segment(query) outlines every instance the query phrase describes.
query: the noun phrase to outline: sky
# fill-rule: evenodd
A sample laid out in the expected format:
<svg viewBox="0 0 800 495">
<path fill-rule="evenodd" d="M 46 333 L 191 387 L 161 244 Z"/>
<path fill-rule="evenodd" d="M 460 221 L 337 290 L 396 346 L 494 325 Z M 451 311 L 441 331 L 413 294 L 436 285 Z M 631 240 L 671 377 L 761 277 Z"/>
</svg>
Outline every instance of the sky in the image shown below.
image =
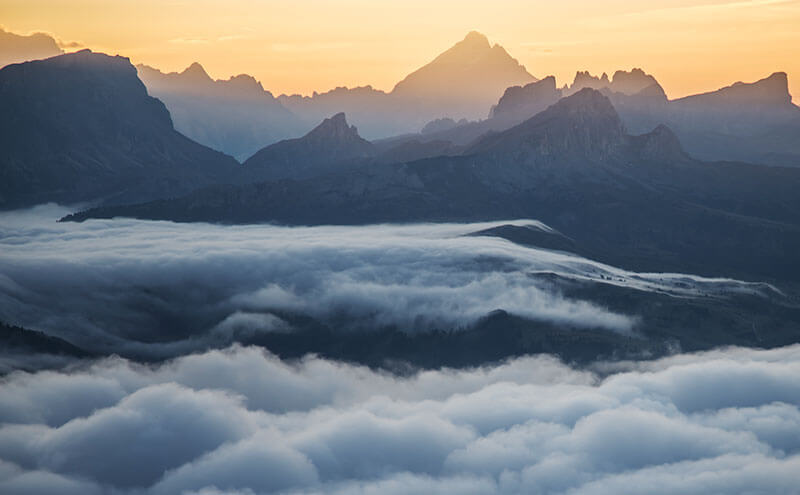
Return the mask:
<svg viewBox="0 0 800 495">
<path fill-rule="evenodd" d="M 0 0 L 0 25 L 14 33 L 48 32 L 62 42 L 129 57 L 135 63 L 145 63 L 167 71 L 181 70 L 194 61 L 200 62 L 213 78 L 226 78 L 243 72 L 253 75 L 274 93 L 309 93 L 339 86 L 371 85 L 388 91 L 407 74 L 426 63 L 474 29 L 487 35 L 492 42 L 501 44 L 535 76 L 556 75 L 559 84 L 571 81 L 577 69 L 599 73 L 639 67 L 656 76 L 671 98 L 712 90 L 739 80 L 751 82 L 777 71 L 788 72 L 795 103 L 800 91 L 800 0 L 658 0 L 634 2 L 619 0 L 518 1 L 428 0 L 313 0 L 291 1 L 259 0 L 47 0 Z"/>
</svg>

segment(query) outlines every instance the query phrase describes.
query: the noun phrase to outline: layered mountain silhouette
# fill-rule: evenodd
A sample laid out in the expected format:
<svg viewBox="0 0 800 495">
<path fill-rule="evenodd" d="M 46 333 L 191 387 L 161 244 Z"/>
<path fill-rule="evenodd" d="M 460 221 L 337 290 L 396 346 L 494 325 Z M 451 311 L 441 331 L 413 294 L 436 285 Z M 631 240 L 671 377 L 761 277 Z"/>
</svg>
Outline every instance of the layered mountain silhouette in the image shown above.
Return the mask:
<svg viewBox="0 0 800 495">
<path fill-rule="evenodd" d="M 438 118 L 467 119 L 472 120 L 485 117 L 490 106 L 495 103 L 508 87 L 536 81 L 534 77 L 499 45 L 491 45 L 485 35 L 471 31 L 465 38 L 424 66 L 411 73 L 387 93 L 368 86 L 350 89 L 342 87 L 323 93 L 314 93 L 311 97 L 280 95 L 279 100 L 285 106 L 308 123 L 315 123 L 328 116 L 344 111 L 369 140 L 417 131 L 430 121 Z"/>
<path fill-rule="evenodd" d="M 179 199 L 158 201 L 127 207 L 94 209 L 71 216 L 69 220 L 119 216 L 182 221 L 251 222 L 271 221 L 293 224 L 350 224 L 405 221 L 468 221 L 511 218 L 538 218 L 574 241 L 576 252 L 620 266 L 647 271 L 674 271 L 717 275 L 800 280 L 795 260 L 800 244 L 800 170 L 730 163 L 703 163 L 690 158 L 671 129 L 661 125 L 645 135 L 629 135 L 610 99 L 592 88 L 584 88 L 518 125 L 477 139 L 459 153 L 397 163 L 372 162 L 352 167 L 333 167 L 329 173 L 304 179 L 284 179 L 241 186 L 210 187 Z"/>
<path fill-rule="evenodd" d="M 521 87 L 510 87 L 491 110 L 488 119 L 449 125 L 435 131 L 389 138 L 377 144 L 382 147 L 414 142 L 447 141 L 460 147 L 488 132 L 505 130 L 523 121 L 561 97 L 571 95 L 585 88 L 595 89 L 608 97 L 621 117 L 628 132 L 636 134 L 645 133 L 661 124 L 671 127 L 691 155 L 706 160 L 727 160 L 786 166 L 800 166 L 800 109 L 791 102 L 786 74 L 778 73 L 755 83 L 738 83 L 720 90 L 670 101 L 656 78 L 635 67 L 630 71 L 616 71 L 610 79 L 606 73 L 596 77 L 587 72 L 578 72 L 571 84 L 558 89 L 552 76 Z"/>
<path fill-rule="evenodd" d="M 676 128 L 683 141 L 699 156 L 709 159 L 735 159 L 777 165 L 800 166 L 800 108 L 792 103 L 788 88 L 787 74 L 778 72 L 751 84 L 740 82 L 713 92 L 681 98 L 670 102 L 665 121 Z"/>
<path fill-rule="evenodd" d="M 669 101 L 656 79 L 637 68 L 629 72 L 617 71 L 610 81 L 604 73 L 600 78 L 580 71 L 571 86 L 562 89 L 567 95 L 586 87 L 598 89 L 609 97 L 622 117 L 627 128 L 633 132 L 641 132 L 663 123 L 673 129 L 691 154 L 705 160 L 734 160 L 785 166 L 800 166 L 800 109 L 791 102 L 786 73 L 777 73 L 754 83 L 739 83 L 711 92 Z"/>
<path fill-rule="evenodd" d="M 426 124 L 420 132 L 415 134 L 408 134 L 376 141 L 378 148 L 384 151 L 394 148 L 403 147 L 408 148 L 415 147 L 420 149 L 431 148 L 438 142 L 438 148 L 449 153 L 462 148 L 476 139 L 489 133 L 506 130 L 526 120 L 550 106 L 562 97 L 563 91 L 557 88 L 554 76 L 549 76 L 541 80 L 521 86 L 514 86 L 507 88 L 496 104 L 491 107 L 488 118 L 475 121 L 462 120 L 457 122 L 452 119 L 437 119 Z"/>
<path fill-rule="evenodd" d="M 200 143 L 229 154 L 243 161 L 265 145 L 303 133 L 308 128 L 253 77 L 245 74 L 238 75 L 226 80 L 213 80 L 199 63 L 194 63 L 179 73 L 164 73 L 145 65 L 137 66 L 139 77 L 147 87 L 149 94 L 158 98 L 167 106 L 177 130 Z"/>
<path fill-rule="evenodd" d="M 0 207 L 7 208 L 50 201 L 64 202 L 99 201 L 107 204 L 139 201 L 182 194 L 200 186 L 225 181 L 239 165 L 230 157 L 194 142 L 174 130 L 168 111 L 160 101 L 149 96 L 128 59 L 83 51 L 42 60 L 10 65 L 0 70 L 0 179 Z"/>
<path fill-rule="evenodd" d="M 497 103 L 490 109 L 490 118 L 516 123 L 523 121 L 545 109 L 560 99 L 563 95 L 562 91 L 557 88 L 555 77 L 549 76 L 539 81 L 520 86 L 514 86 L 507 88 Z"/>
<path fill-rule="evenodd" d="M 375 156 L 375 150 L 372 144 L 360 137 L 356 128 L 347 124 L 345 113 L 339 113 L 324 121 L 303 137 L 279 142 L 261 149 L 245 162 L 242 168 L 244 182 L 252 182 L 283 179 L 302 179 L 324 175 L 340 171 L 342 166 L 352 167 L 357 165 L 363 160 Z"/>
</svg>

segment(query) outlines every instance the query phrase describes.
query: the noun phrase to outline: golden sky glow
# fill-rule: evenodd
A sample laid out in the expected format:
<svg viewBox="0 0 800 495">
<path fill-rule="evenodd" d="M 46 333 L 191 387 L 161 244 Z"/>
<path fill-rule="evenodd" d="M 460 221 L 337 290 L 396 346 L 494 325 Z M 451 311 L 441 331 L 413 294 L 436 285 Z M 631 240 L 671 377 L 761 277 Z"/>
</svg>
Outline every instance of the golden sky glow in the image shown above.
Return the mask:
<svg viewBox="0 0 800 495">
<path fill-rule="evenodd" d="M 556 75 L 559 85 L 571 81 L 577 69 L 598 73 L 640 67 L 656 76 L 671 98 L 718 88 L 738 80 L 755 81 L 775 71 L 787 71 L 795 103 L 800 99 L 800 0 L 673 0 L 641 1 L 619 0 L 480 0 L 304 0 L 284 1 L 262 0 L 0 0 L 0 25 L 14 33 L 48 32 L 64 43 L 77 42 L 96 51 L 120 54 L 167 71 L 179 70 L 198 60 L 214 78 L 224 78 L 241 73 L 252 74 L 274 93 L 323 91 L 336 86 L 372 85 L 389 91 L 401 78 L 459 40 L 471 29 L 485 33 L 493 43 L 500 43 L 535 76 Z"/>
</svg>

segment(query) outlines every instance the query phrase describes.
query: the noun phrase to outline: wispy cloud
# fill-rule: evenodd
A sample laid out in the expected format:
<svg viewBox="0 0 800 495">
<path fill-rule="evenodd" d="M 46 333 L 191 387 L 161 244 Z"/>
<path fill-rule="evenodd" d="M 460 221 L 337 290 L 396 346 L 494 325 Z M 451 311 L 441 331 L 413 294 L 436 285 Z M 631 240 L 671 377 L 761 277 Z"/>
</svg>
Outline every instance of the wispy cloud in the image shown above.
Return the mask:
<svg viewBox="0 0 800 495">
<path fill-rule="evenodd" d="M 174 38 L 174 39 L 167 40 L 171 43 L 182 44 L 206 44 L 210 42 L 207 38 Z"/>
<path fill-rule="evenodd" d="M 270 46 L 272 50 L 278 52 L 311 52 L 331 50 L 338 50 L 352 47 L 355 43 L 347 41 L 342 41 L 340 42 L 325 42 L 303 43 L 274 43 Z"/>
</svg>

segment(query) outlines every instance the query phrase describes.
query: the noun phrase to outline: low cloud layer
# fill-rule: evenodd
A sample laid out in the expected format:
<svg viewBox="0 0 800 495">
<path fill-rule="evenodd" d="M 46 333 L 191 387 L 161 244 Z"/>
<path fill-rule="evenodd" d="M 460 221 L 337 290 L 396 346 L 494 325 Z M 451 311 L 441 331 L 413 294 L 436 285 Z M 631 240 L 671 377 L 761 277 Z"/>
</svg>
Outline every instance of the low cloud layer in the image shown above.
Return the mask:
<svg viewBox="0 0 800 495">
<path fill-rule="evenodd" d="M 504 493 L 623 494 L 792 493 L 800 463 L 800 345 L 765 351 L 732 348 L 701 354 L 680 355 L 652 362 L 599 365 L 594 372 L 573 369 L 549 357 L 527 357 L 491 367 L 423 372 L 407 378 L 310 357 L 291 365 L 258 349 L 238 347 L 188 356 L 151 368 L 113 357 L 69 371 L 18 372 L 4 378 L 0 390 L 0 493 L 185 493 L 500 494 Z"/>
<path fill-rule="evenodd" d="M 679 275 L 632 273 L 571 255 L 520 246 L 498 238 L 462 236 L 497 224 L 384 225 L 360 227 L 279 227 L 266 225 L 230 226 L 139 221 L 126 219 L 88 221 L 83 224 L 54 222 L 66 210 L 50 205 L 0 216 L 0 320 L 41 330 L 94 350 L 115 351 L 132 348 L 175 355 L 197 347 L 199 341 L 231 342 L 261 332 L 291 332 L 291 326 L 279 316 L 289 313 L 338 322 L 337 328 L 364 330 L 393 326 L 408 331 L 463 328 L 498 308 L 525 318 L 579 327 L 604 328 L 614 332 L 634 333 L 638 315 L 616 313 L 589 301 L 564 298 L 557 281 L 594 281 L 682 296 L 711 296 L 735 292 L 756 293 L 773 290 L 766 285 Z M 527 220 L 523 222 L 546 230 L 546 226 Z"/>
</svg>

